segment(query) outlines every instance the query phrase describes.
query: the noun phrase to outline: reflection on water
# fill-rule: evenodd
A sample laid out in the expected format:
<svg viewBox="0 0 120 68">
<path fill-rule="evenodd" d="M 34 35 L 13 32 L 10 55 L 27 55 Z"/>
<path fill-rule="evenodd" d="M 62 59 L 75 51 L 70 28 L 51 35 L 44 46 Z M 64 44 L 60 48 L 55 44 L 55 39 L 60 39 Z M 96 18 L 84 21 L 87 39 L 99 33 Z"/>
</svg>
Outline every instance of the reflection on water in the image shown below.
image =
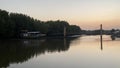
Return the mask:
<svg viewBox="0 0 120 68">
<path fill-rule="evenodd" d="M 1 40 L 0 43 L 0 68 L 120 68 L 120 64 L 119 66 L 120 60 L 120 39 L 112 41 L 110 37 L 111 36 L 104 36 L 102 38 L 103 42 L 101 43 L 104 45 L 101 45 L 100 38 L 100 36 L 82 36 L 78 38 L 60 39 L 43 39 L 21 40 Z"/>
<path fill-rule="evenodd" d="M 101 49 L 102 51 L 103 49 L 103 40 L 102 35 L 101 33 L 100 37 Z"/>
<path fill-rule="evenodd" d="M 21 63 L 30 59 L 31 58 L 40 54 L 45 54 L 45 52 L 50 52 L 48 53 L 56 52 L 67 51 L 69 48 L 70 42 L 72 39 L 67 40 L 69 39 L 47 39 L 37 40 L 33 39 L 31 40 L 6 40 L 0 41 L 0 68 L 3 67 L 7 67 L 10 65 L 8 64 L 15 63 Z"/>
</svg>

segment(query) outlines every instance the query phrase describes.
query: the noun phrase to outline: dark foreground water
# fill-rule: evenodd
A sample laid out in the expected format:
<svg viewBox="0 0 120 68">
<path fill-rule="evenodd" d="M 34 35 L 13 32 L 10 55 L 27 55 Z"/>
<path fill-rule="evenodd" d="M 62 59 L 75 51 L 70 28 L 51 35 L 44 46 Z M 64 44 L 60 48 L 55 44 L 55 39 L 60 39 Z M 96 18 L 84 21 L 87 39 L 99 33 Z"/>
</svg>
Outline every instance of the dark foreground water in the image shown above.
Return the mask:
<svg viewBox="0 0 120 68">
<path fill-rule="evenodd" d="M 120 41 L 119 39 L 112 41 L 110 37 L 111 36 L 103 36 L 103 47 L 101 48 L 100 40 L 100 36 L 81 36 L 83 37 L 68 39 L 53 39 L 29 40 L 4 40 L 0 41 L 0 68 L 120 68 Z"/>
</svg>

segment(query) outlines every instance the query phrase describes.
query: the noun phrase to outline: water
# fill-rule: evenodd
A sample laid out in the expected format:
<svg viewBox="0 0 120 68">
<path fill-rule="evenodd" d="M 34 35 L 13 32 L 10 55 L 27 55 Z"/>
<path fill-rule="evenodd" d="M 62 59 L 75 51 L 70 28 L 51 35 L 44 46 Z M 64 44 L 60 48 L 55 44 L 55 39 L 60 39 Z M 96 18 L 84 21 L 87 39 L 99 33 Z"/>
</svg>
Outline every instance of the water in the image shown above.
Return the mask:
<svg viewBox="0 0 120 68">
<path fill-rule="evenodd" d="M 98 36 L 82 36 L 78 38 L 64 39 L 45 39 L 37 40 L 39 39 L 29 40 L 4 40 L 0 41 L 0 68 L 120 68 L 120 41 L 119 39 L 112 41 L 110 37 L 111 36 L 105 35 L 103 37 L 103 47 L 101 50 L 100 37 L 100 36 L 96 35 Z"/>
</svg>

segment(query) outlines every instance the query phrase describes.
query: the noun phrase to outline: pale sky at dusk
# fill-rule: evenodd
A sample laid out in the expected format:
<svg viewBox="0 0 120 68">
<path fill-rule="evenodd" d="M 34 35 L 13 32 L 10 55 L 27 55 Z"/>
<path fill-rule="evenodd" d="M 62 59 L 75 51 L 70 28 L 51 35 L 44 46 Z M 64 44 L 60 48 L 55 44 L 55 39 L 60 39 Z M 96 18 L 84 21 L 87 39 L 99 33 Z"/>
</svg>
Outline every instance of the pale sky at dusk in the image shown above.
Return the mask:
<svg viewBox="0 0 120 68">
<path fill-rule="evenodd" d="M 79 25 L 82 29 L 98 29 L 100 24 L 103 24 L 103 28 L 105 29 L 120 28 L 120 0 L 0 0 L 0 9 L 6 10 L 10 12 L 14 12 L 26 14 L 34 18 L 36 18 L 43 21 L 52 20 L 63 20 L 67 21 L 71 24 Z"/>
</svg>

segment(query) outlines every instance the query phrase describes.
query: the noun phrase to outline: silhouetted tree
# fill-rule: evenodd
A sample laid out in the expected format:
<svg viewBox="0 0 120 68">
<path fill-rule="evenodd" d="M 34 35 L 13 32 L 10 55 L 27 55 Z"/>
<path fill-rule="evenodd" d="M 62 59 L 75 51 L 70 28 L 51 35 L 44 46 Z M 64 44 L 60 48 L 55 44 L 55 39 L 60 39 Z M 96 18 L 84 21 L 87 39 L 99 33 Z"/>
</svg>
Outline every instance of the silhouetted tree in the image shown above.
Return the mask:
<svg viewBox="0 0 120 68">
<path fill-rule="evenodd" d="M 13 37 L 15 38 L 19 38 L 20 33 L 24 30 L 29 31 L 40 31 L 42 33 L 49 35 L 63 35 L 64 29 L 65 26 L 67 29 L 67 33 L 70 34 L 79 34 L 81 30 L 79 26 L 73 25 L 69 25 L 69 23 L 65 21 L 59 21 L 61 20 L 53 21 L 48 21 L 46 22 L 38 20 L 24 14 L 16 13 L 10 13 L 4 10 L 0 10 L 0 38 L 9 38 Z"/>
</svg>

